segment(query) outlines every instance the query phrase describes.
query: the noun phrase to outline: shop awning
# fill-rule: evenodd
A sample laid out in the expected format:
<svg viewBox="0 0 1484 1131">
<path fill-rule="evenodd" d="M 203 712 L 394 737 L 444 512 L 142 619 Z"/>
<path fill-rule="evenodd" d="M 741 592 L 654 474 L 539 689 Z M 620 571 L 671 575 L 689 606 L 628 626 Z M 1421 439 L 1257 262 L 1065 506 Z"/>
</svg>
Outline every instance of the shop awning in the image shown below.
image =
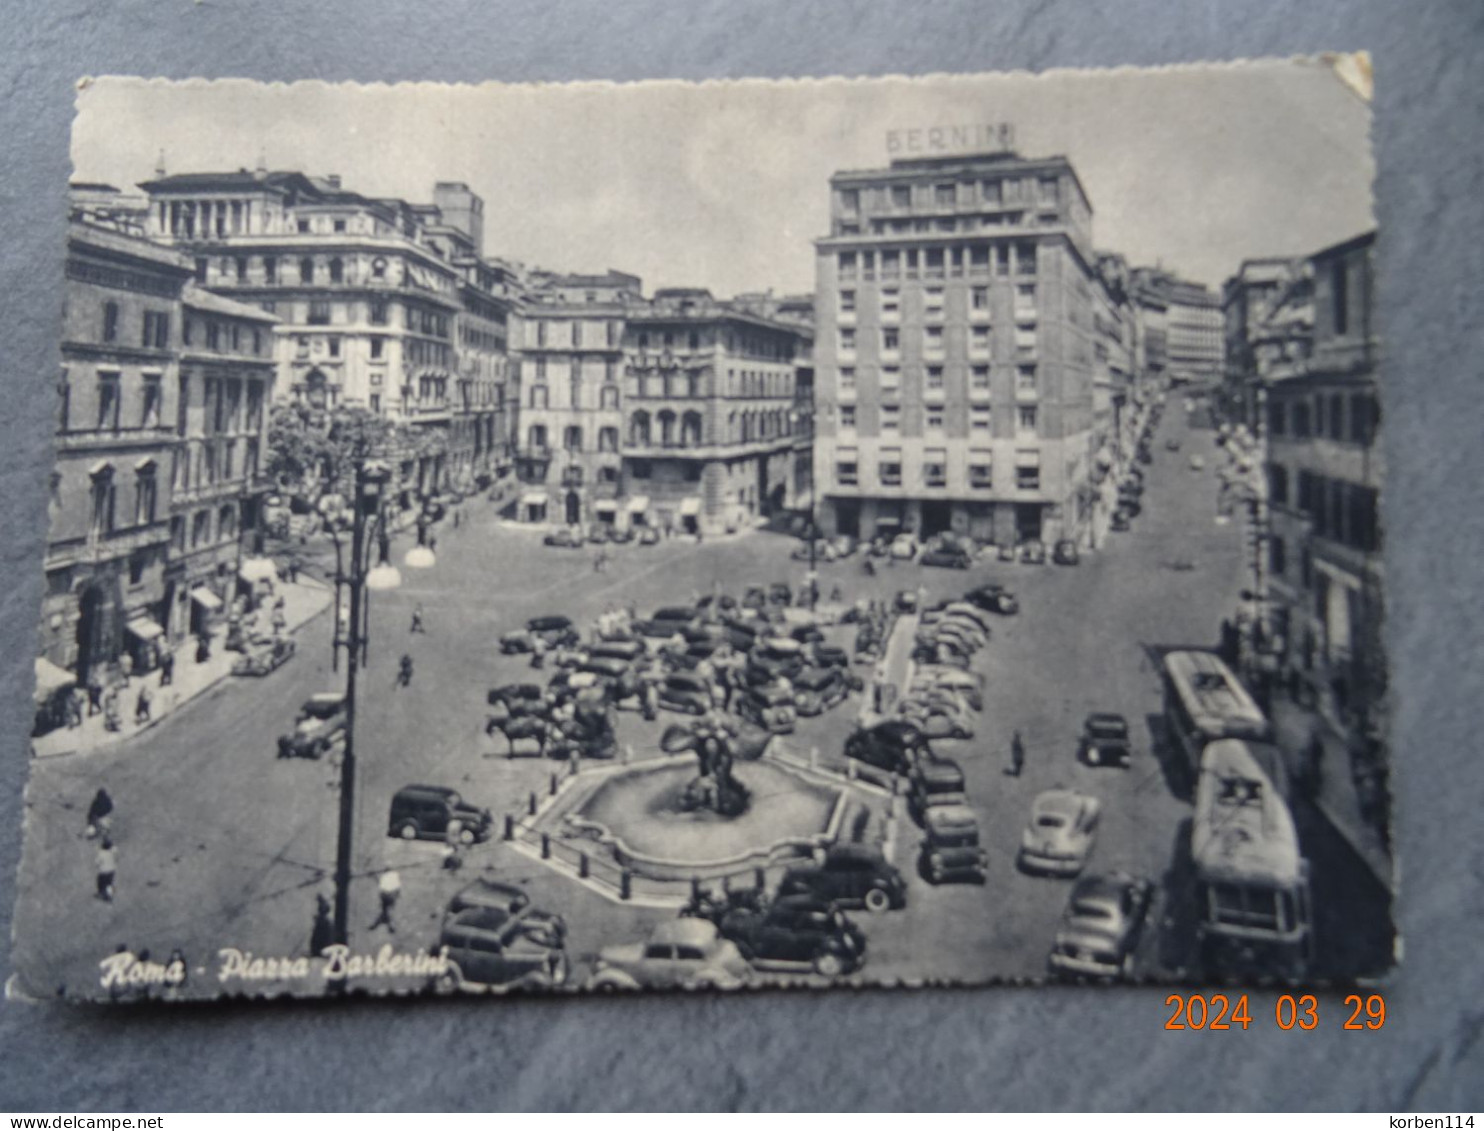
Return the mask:
<svg viewBox="0 0 1484 1131">
<path fill-rule="evenodd" d="M 594 512 L 598 514 L 609 514 L 616 513 L 617 509 L 617 503 L 613 501 L 598 501 L 593 504 Z"/>
<path fill-rule="evenodd" d="M 264 580 L 277 580 L 278 573 L 276 565 L 271 559 L 260 557 L 243 559 L 238 573 L 242 580 L 252 583 Z"/>
<path fill-rule="evenodd" d="M 163 629 L 157 622 L 147 618 L 138 618 L 128 621 L 125 626 L 126 631 L 142 641 L 150 641 L 162 635 Z"/>
<path fill-rule="evenodd" d="M 528 492 L 521 496 L 521 506 L 544 506 L 548 503 L 547 495 L 543 492 Z"/>
<path fill-rule="evenodd" d="M 38 699 L 44 698 L 63 688 L 75 685 L 76 677 L 70 672 L 44 657 L 36 657 L 35 662 L 36 684 L 36 694 Z"/>
<path fill-rule="evenodd" d="M 692 496 L 682 499 L 679 510 L 680 517 L 691 517 L 700 515 L 701 511 L 701 498 Z"/>
<path fill-rule="evenodd" d="M 222 606 L 221 600 L 210 590 L 204 587 L 198 587 L 191 591 L 192 599 L 209 611 L 219 610 Z"/>
<path fill-rule="evenodd" d="M 646 496 L 635 496 L 628 501 L 628 511 L 631 513 L 642 513 L 648 509 L 650 499 Z"/>
</svg>

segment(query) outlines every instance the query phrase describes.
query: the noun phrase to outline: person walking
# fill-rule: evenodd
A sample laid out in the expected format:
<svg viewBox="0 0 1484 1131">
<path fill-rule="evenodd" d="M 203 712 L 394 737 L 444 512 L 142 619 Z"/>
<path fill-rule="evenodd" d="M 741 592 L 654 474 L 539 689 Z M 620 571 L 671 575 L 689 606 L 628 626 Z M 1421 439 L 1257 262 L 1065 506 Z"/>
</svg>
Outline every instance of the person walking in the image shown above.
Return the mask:
<svg viewBox="0 0 1484 1131">
<path fill-rule="evenodd" d="M 443 867 L 448 870 L 459 870 L 463 864 L 461 852 L 464 826 L 462 821 L 455 816 L 448 821 L 445 836 L 445 847 Z"/>
<path fill-rule="evenodd" d="M 1021 776 L 1025 764 L 1026 756 L 1025 747 L 1020 733 L 1017 729 L 1013 734 L 1011 746 L 1011 762 L 1007 772 L 1010 776 L 1017 777 Z"/>
<path fill-rule="evenodd" d="M 100 787 L 95 794 L 87 812 L 85 836 L 90 840 L 101 832 L 106 838 L 111 829 L 111 818 L 114 808 L 114 803 L 106 789 Z"/>
<path fill-rule="evenodd" d="M 89 679 L 87 685 L 88 706 L 87 711 L 88 718 L 103 712 L 103 704 L 104 686 L 101 679 L 95 671 Z"/>
<path fill-rule="evenodd" d="M 125 688 L 129 686 L 130 679 L 133 673 L 134 662 L 131 654 L 124 652 L 120 657 L 118 663 L 121 679 L 121 686 Z"/>
<path fill-rule="evenodd" d="M 67 695 L 65 707 L 68 729 L 76 729 L 82 725 L 84 716 L 85 693 L 80 689 L 74 688 Z"/>
<path fill-rule="evenodd" d="M 459 529 L 461 524 L 461 510 L 455 509 L 453 516 L 453 525 L 454 529 Z"/>
<path fill-rule="evenodd" d="M 390 869 L 382 873 L 378 881 L 378 892 L 380 904 L 379 913 L 367 930 L 373 930 L 384 925 L 390 933 L 395 933 L 395 927 L 392 916 L 401 893 L 401 882 L 399 874 L 394 870 Z"/>
<path fill-rule="evenodd" d="M 396 686 L 405 688 L 411 685 L 413 674 L 413 660 L 410 654 L 404 653 L 400 659 L 398 673 L 396 679 Z"/>
<path fill-rule="evenodd" d="M 323 955 L 326 949 L 334 943 L 334 929 L 331 913 L 331 902 L 322 893 L 316 895 L 315 912 L 311 933 L 310 950 L 312 955 L 318 957 Z"/>
<path fill-rule="evenodd" d="M 117 856 L 112 839 L 105 835 L 102 839 L 96 857 L 96 897 L 106 902 L 113 902 L 117 867 Z"/>
<path fill-rule="evenodd" d="M 275 636 L 282 635 L 287 626 L 286 608 L 284 600 L 281 596 L 273 607 L 271 618 L 272 629 Z"/>
<path fill-rule="evenodd" d="M 410 633 L 419 634 L 425 634 L 424 617 L 423 606 L 419 602 L 414 608 L 411 618 Z"/>
<path fill-rule="evenodd" d="M 175 662 L 174 651 L 167 646 L 162 650 L 160 658 L 160 686 L 164 687 L 173 685 L 173 674 Z"/>
<path fill-rule="evenodd" d="M 141 684 L 136 702 L 135 719 L 136 725 L 142 725 L 151 721 L 152 701 L 150 690 L 147 684 Z"/>
<path fill-rule="evenodd" d="M 207 633 L 203 632 L 198 637 L 195 655 L 196 662 L 199 664 L 209 661 L 211 654 L 210 643 L 210 639 Z"/>
</svg>

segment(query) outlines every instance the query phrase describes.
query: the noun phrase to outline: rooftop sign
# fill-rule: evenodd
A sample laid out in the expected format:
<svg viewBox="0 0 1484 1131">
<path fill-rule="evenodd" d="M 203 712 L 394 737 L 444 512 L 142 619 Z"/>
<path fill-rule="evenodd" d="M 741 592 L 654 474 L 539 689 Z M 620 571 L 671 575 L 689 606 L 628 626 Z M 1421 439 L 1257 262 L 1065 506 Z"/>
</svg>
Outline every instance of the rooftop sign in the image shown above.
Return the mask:
<svg viewBox="0 0 1484 1131">
<path fill-rule="evenodd" d="M 913 127 L 888 130 L 886 134 L 886 152 L 892 156 L 923 156 L 965 153 L 1005 152 L 1014 149 L 1016 128 L 1010 123 L 981 123 L 924 127 Z"/>
</svg>

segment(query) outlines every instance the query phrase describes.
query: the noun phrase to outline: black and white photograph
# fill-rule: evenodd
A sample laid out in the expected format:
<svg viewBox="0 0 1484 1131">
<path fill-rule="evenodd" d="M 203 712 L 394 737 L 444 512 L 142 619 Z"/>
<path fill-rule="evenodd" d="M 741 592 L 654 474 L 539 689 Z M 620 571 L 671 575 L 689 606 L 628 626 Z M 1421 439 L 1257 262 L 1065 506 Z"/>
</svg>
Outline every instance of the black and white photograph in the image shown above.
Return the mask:
<svg viewBox="0 0 1484 1131">
<path fill-rule="evenodd" d="M 898 78 L 482 85 L 88 79 L 78 87 L 65 244 L 51 263 L 66 296 L 54 388 L 55 429 L 10 996 L 95 1001 L 1026 984 L 1348 986 L 1382 977 L 1398 962 L 1381 499 L 1384 486 L 1369 56 L 1339 55 L 1207 65 Z"/>
</svg>

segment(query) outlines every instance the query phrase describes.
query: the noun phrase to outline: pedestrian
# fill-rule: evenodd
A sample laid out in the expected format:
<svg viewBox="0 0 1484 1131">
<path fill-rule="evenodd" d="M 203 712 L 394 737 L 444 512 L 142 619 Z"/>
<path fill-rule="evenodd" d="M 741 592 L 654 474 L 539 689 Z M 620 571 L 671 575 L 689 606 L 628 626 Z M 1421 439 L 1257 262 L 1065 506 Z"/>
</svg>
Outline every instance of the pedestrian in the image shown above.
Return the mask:
<svg viewBox="0 0 1484 1131">
<path fill-rule="evenodd" d="M 210 640 L 209 635 L 203 631 L 198 637 L 195 657 L 198 664 L 207 662 L 211 657 Z"/>
<path fill-rule="evenodd" d="M 459 529 L 461 522 L 461 510 L 455 509 L 453 516 L 453 525 L 455 529 Z"/>
<path fill-rule="evenodd" d="M 410 629 L 410 633 L 425 634 L 423 607 L 419 602 L 415 607 L 412 613 Z"/>
<path fill-rule="evenodd" d="M 90 840 L 101 832 L 107 837 L 111 829 L 111 819 L 114 808 L 114 803 L 106 789 L 100 787 L 95 794 L 87 812 L 85 836 Z"/>
<path fill-rule="evenodd" d="M 427 539 L 427 547 L 430 552 L 436 552 L 437 541 L 436 536 L 430 533 Z"/>
<path fill-rule="evenodd" d="M 657 718 L 658 708 L 658 680 L 650 679 L 645 681 L 643 693 L 643 716 L 646 721 L 653 721 Z"/>
<path fill-rule="evenodd" d="M 403 688 L 410 687 L 413 675 L 413 660 L 410 654 L 404 653 L 399 662 L 399 667 L 396 679 L 396 685 Z"/>
<path fill-rule="evenodd" d="M 1011 763 L 1007 772 L 1010 776 L 1019 777 L 1023 770 L 1026 758 L 1025 747 L 1020 733 L 1017 729 L 1013 734 L 1011 746 Z"/>
<path fill-rule="evenodd" d="M 1319 726 L 1316 724 L 1312 730 L 1309 741 L 1305 749 L 1301 771 L 1302 775 L 1301 786 L 1308 797 L 1312 799 L 1317 797 L 1322 783 L 1325 748 Z"/>
<path fill-rule="evenodd" d="M 151 720 L 152 700 L 148 684 L 141 684 L 136 702 L 135 719 L 136 725 L 143 725 Z"/>
<path fill-rule="evenodd" d="M 533 640 L 532 649 L 531 667 L 536 670 L 540 670 L 544 668 L 546 648 L 545 640 L 542 637 L 538 636 Z"/>
<path fill-rule="evenodd" d="M 602 573 L 603 561 L 601 552 L 594 556 L 593 563 L 593 568 L 595 573 Z"/>
<path fill-rule="evenodd" d="M 117 865 L 117 855 L 111 838 L 106 835 L 102 839 L 96 857 L 96 897 L 107 902 L 112 902 L 114 897 Z"/>
<path fill-rule="evenodd" d="M 104 687 L 101 679 L 95 671 L 90 677 L 87 684 L 87 692 L 88 704 L 87 715 L 91 717 L 102 712 L 102 702 L 104 691 Z"/>
<path fill-rule="evenodd" d="M 449 870 L 457 870 L 461 868 L 463 863 L 461 852 L 464 825 L 459 818 L 455 817 L 449 820 L 446 828 L 443 867 Z"/>
<path fill-rule="evenodd" d="M 80 689 L 75 688 L 68 692 L 65 701 L 66 723 L 68 729 L 76 729 L 82 725 L 85 699 L 84 694 Z"/>
<path fill-rule="evenodd" d="M 296 559 L 289 559 L 285 570 L 289 584 L 297 584 L 298 573 L 299 567 Z"/>
<path fill-rule="evenodd" d="M 129 682 L 133 672 L 134 662 L 131 654 L 124 652 L 119 659 L 119 669 L 121 676 L 121 685 L 125 688 L 129 687 Z"/>
<path fill-rule="evenodd" d="M 106 730 L 115 731 L 120 730 L 119 702 L 120 690 L 115 684 L 104 691 L 103 708 Z"/>
<path fill-rule="evenodd" d="M 378 881 L 378 891 L 380 906 L 378 914 L 367 930 L 374 930 L 380 926 L 386 926 L 389 933 L 395 933 L 395 927 L 392 916 L 400 895 L 401 887 L 400 877 L 396 871 L 390 869 L 382 873 Z"/>
<path fill-rule="evenodd" d="M 286 612 L 282 598 L 273 608 L 271 619 L 272 628 L 275 635 L 280 635 L 285 631 L 287 623 Z"/>
<path fill-rule="evenodd" d="M 167 646 L 162 649 L 160 660 L 160 687 L 165 687 L 173 684 L 173 675 L 175 660 L 173 650 Z"/>
</svg>

